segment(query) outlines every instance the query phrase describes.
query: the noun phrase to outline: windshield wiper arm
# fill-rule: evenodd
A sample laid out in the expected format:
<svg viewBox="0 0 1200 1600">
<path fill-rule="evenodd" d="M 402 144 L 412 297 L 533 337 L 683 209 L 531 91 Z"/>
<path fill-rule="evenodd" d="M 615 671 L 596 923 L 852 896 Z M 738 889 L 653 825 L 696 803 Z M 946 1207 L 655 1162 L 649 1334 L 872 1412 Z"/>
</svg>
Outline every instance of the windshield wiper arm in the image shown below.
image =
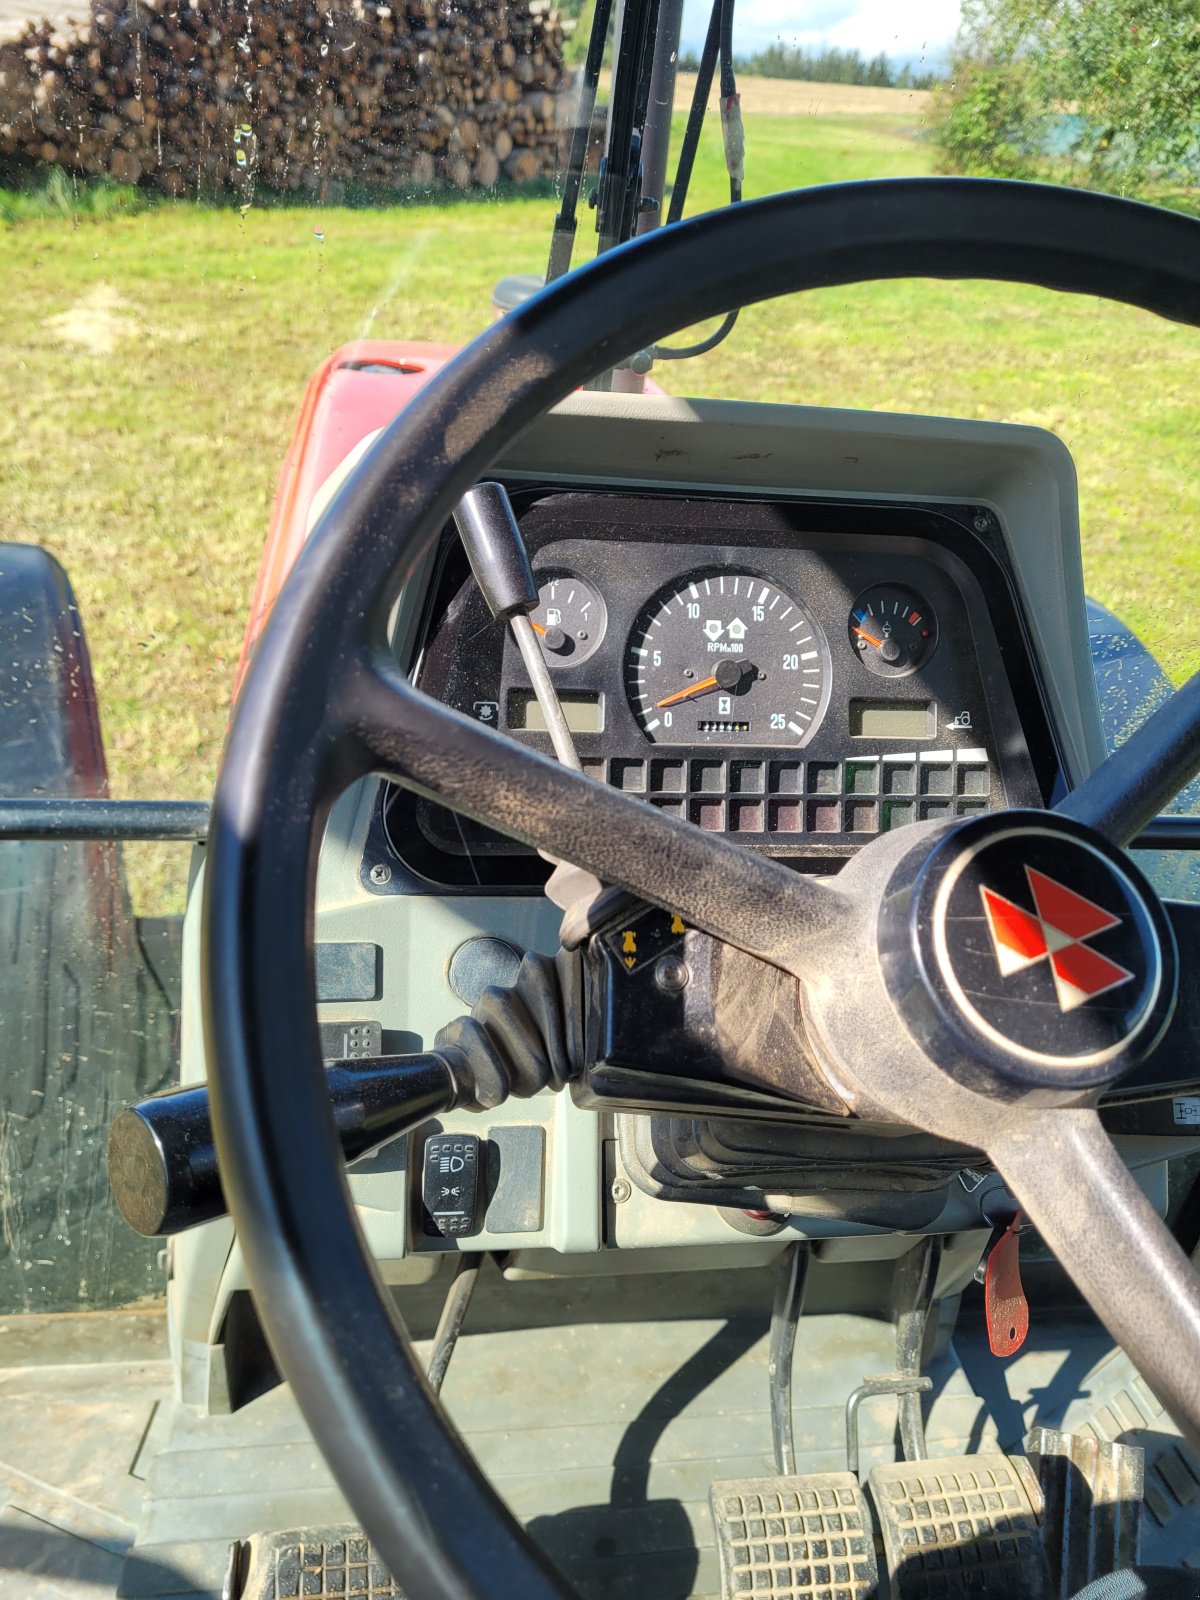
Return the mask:
<svg viewBox="0 0 1200 1600">
<path fill-rule="evenodd" d="M 546 278 L 548 284 L 564 275 L 570 268 L 577 225 L 578 198 L 586 166 L 598 85 L 609 28 L 612 0 L 597 0 L 583 74 L 567 169 L 565 174 L 562 204 L 555 221 Z"/>
<path fill-rule="evenodd" d="M 641 195 L 641 144 L 645 125 L 659 15 L 659 0 L 622 0 L 620 4 L 605 159 L 602 163 L 597 198 L 598 255 L 632 237 Z"/>
</svg>

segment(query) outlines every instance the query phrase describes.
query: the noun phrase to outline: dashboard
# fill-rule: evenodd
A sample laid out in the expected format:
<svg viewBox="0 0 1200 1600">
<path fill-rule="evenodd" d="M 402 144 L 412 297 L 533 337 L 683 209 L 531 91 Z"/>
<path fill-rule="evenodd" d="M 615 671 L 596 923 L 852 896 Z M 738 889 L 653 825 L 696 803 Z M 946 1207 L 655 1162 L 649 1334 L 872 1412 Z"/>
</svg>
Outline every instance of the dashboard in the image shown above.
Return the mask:
<svg viewBox="0 0 1200 1600">
<path fill-rule="evenodd" d="M 525 487 L 510 487 L 540 589 L 533 621 L 586 773 L 674 816 L 811 871 L 829 871 L 878 832 L 1005 806 L 1046 804 L 1060 769 L 1021 620 L 997 545 L 969 507 Z M 548 754 L 551 746 L 524 665 L 508 631 L 492 620 L 450 529 L 426 608 L 415 675 L 418 686 L 460 711 Z M 402 868 L 394 888 L 512 888 L 541 885 L 546 871 L 531 849 L 391 786 L 381 798 L 378 840 Z"/>
<path fill-rule="evenodd" d="M 1038 428 L 955 419 L 581 391 L 530 426 L 494 470 L 513 500 L 541 587 L 537 621 L 558 690 L 572 705 L 579 751 L 593 777 L 808 874 L 833 873 L 876 833 L 965 809 L 1052 801 L 1101 762 L 1106 749 L 1085 614 L 1074 467 L 1064 445 Z M 742 1122 L 593 1112 L 566 1095 L 534 1095 L 480 1113 L 457 1108 L 424 1131 L 477 1139 L 487 1180 L 481 1225 L 469 1240 L 425 1236 L 419 1212 L 425 1133 L 357 1161 L 349 1174 L 362 1228 L 389 1283 L 424 1282 L 446 1249 L 504 1251 L 508 1274 L 627 1271 L 632 1250 L 687 1270 L 748 1264 L 778 1246 L 742 1233 L 722 1210 L 673 1185 L 681 1171 L 782 1167 L 806 1148 L 818 1161 L 791 1200 L 789 1234 L 868 1257 L 871 1231 L 923 1227 L 964 1238 L 979 1224 L 978 1196 L 956 1181 L 911 1193 L 913 1206 L 940 1193 L 943 1209 L 932 1223 L 900 1210 L 865 1224 L 829 1184 L 845 1159 L 882 1195 L 902 1196 L 898 1163 L 855 1145 L 847 1128 L 830 1165 L 798 1132 Z M 342 1050 L 421 1051 L 492 983 L 511 982 L 522 950 L 556 951 L 561 914 L 540 891 L 550 869 L 532 850 L 375 777 L 351 788 L 332 812 L 321 854 L 316 913 L 319 1018 Z M 452 525 L 396 598 L 392 639 L 397 660 L 423 690 L 547 754 L 517 652 L 478 594 L 456 531 Z M 206 1401 L 210 1357 L 225 1393 L 226 1358 L 212 1341 L 248 1278 L 227 1224 L 218 1222 L 175 1239 L 170 1296 L 189 1400 Z M 1122 1107 L 1121 1150 L 1166 1209 L 1167 1155 L 1180 1148 L 1171 1099 Z M 208 1069 L 200 1006 L 183 1007 L 181 1081 L 201 1082 Z M 198 994 L 200 893 L 191 894 L 184 945 L 185 982 Z M 1122 703 L 1129 703 L 1128 655 L 1113 670 Z M 885 1274 L 894 1251 L 884 1236 L 875 1256 Z M 781 659 L 816 648 L 801 668 Z"/>
</svg>

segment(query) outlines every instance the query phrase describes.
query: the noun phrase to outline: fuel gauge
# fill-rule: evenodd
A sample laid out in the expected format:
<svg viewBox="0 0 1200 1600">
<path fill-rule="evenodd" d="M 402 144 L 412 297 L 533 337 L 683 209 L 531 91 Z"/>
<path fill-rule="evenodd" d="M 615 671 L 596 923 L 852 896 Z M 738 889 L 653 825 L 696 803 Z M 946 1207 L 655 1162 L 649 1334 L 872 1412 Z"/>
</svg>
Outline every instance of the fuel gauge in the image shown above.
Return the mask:
<svg viewBox="0 0 1200 1600">
<path fill-rule="evenodd" d="M 549 665 L 556 667 L 575 666 L 588 659 L 598 647 L 603 637 L 607 619 L 604 600 L 596 588 L 584 580 L 569 573 L 539 577 L 539 600 L 537 608 L 530 614 L 530 621 Z"/>
<path fill-rule="evenodd" d="M 872 586 L 859 597 L 851 611 L 848 625 L 850 642 L 866 669 L 880 676 L 903 676 L 915 670 L 928 659 L 937 644 L 937 620 L 932 610 L 915 590 L 899 584 L 884 583 Z"/>
</svg>

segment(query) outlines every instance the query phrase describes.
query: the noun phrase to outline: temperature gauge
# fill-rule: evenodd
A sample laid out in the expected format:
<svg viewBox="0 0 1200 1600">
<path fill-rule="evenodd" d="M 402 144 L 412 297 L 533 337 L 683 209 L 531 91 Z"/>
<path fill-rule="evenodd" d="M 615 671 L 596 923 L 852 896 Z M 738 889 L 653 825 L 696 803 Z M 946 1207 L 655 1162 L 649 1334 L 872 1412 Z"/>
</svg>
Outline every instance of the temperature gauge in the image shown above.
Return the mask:
<svg viewBox="0 0 1200 1600">
<path fill-rule="evenodd" d="M 560 667 L 579 665 L 593 654 L 603 638 L 606 622 L 606 608 L 602 597 L 593 585 L 573 575 L 563 574 L 539 578 L 539 605 L 529 616 L 549 666 Z"/>
<path fill-rule="evenodd" d="M 850 642 L 865 668 L 879 676 L 902 676 L 915 670 L 929 658 L 937 643 L 937 620 L 930 607 L 914 590 L 898 584 L 885 583 L 873 586 L 861 595 L 852 609 L 848 624 Z"/>
</svg>

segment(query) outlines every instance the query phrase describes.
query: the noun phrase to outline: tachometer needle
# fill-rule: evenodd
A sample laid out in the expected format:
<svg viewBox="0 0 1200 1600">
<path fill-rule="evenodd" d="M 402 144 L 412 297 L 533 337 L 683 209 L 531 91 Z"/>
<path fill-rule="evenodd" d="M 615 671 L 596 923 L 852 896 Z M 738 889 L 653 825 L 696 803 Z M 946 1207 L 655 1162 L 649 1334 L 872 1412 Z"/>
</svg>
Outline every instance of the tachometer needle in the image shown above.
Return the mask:
<svg viewBox="0 0 1200 1600">
<path fill-rule="evenodd" d="M 853 631 L 870 644 L 878 648 L 882 648 L 883 644 L 883 640 L 876 638 L 871 634 L 861 627 L 856 626 Z"/>
<path fill-rule="evenodd" d="M 714 675 L 667 696 L 656 703 L 656 709 L 664 708 L 698 694 L 719 687 L 717 675 Z"/>
</svg>

